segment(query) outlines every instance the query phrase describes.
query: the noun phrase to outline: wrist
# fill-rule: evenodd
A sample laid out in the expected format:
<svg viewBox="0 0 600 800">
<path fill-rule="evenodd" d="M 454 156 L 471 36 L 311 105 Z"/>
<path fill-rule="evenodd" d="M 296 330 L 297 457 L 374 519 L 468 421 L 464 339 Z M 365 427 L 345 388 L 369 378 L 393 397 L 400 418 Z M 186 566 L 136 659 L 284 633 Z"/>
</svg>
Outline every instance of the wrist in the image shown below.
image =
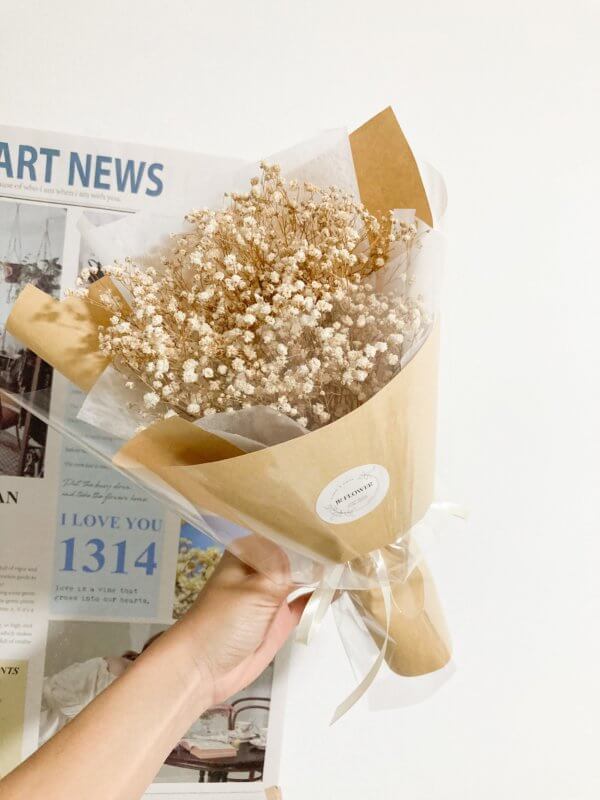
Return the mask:
<svg viewBox="0 0 600 800">
<path fill-rule="evenodd" d="M 186 693 L 186 700 L 195 710 L 197 717 L 214 703 L 214 679 L 208 662 L 184 625 L 176 624 L 162 635 L 143 655 L 144 659 L 156 658 L 161 660 L 176 685 Z"/>
</svg>

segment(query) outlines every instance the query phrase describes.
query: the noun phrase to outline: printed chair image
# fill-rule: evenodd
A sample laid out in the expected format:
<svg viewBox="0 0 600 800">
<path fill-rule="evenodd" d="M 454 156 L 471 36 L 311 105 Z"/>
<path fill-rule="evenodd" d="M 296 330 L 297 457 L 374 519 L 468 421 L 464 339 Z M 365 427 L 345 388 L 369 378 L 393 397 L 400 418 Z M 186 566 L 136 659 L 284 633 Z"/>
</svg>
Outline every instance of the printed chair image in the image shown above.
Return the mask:
<svg viewBox="0 0 600 800">
<path fill-rule="evenodd" d="M 270 708 L 270 698 L 266 697 L 248 696 L 250 697 L 241 698 L 232 702 L 231 707 L 229 723 L 229 727 L 231 730 L 235 729 L 237 718 L 244 719 L 247 715 L 244 713 L 251 710 L 259 710 L 264 712 L 265 722 L 265 727 L 268 720 L 268 716 Z M 234 777 L 230 774 L 227 781 L 234 782 L 259 781 L 262 777 L 262 768 L 248 770 L 248 777 Z"/>
</svg>

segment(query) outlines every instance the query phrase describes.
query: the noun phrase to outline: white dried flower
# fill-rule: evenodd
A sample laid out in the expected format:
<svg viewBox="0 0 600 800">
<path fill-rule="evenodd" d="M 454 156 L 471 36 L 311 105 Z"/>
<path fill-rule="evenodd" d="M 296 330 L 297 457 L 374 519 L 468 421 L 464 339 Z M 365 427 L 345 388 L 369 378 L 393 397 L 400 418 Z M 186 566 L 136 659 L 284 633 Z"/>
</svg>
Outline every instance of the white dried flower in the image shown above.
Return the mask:
<svg viewBox="0 0 600 800">
<path fill-rule="evenodd" d="M 411 297 L 411 281 L 405 280 L 418 233 L 415 226 L 395 221 L 392 215 L 373 216 L 356 200 L 335 187 L 321 188 L 305 182 L 285 182 L 277 165 L 261 165 L 262 176 L 251 182 L 249 193 L 232 194 L 222 210 L 200 209 L 188 215 L 191 231 L 174 237 L 172 252 L 164 256 L 160 270 L 140 267 L 129 261 L 104 270 L 125 288 L 131 309 L 121 307 L 111 292 L 103 292 L 99 301 L 108 309 L 109 324 L 99 333 L 100 351 L 119 369 L 126 371 L 131 387 L 143 384 L 147 389 L 143 402 L 149 419 L 162 417 L 169 412 L 195 417 L 262 404 L 289 415 L 311 430 L 341 417 L 379 390 L 399 367 L 401 356 L 431 323 L 418 300 Z M 370 275 L 394 262 L 395 292 L 378 291 Z"/>
<path fill-rule="evenodd" d="M 144 404 L 146 408 L 151 409 L 155 407 L 160 401 L 160 396 L 155 392 L 149 392 L 144 394 L 143 401 L 144 399 Z"/>
</svg>

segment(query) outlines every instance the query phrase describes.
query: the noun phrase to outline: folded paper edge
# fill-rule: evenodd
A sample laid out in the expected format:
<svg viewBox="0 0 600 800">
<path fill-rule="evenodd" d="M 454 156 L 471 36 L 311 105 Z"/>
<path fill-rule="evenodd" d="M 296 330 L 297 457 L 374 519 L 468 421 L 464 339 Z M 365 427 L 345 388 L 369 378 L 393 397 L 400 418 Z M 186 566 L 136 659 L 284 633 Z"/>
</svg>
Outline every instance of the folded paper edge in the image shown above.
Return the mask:
<svg viewBox="0 0 600 800">
<path fill-rule="evenodd" d="M 6 323 L 6 330 L 20 342 L 49 364 L 83 391 L 89 391 L 109 362 L 98 350 L 98 316 L 83 298 L 71 297 L 59 301 L 31 284 L 24 287 L 14 304 Z"/>
<path fill-rule="evenodd" d="M 387 107 L 350 134 L 349 138 L 362 201 L 371 212 L 386 212 L 392 209 L 415 209 L 416 216 L 429 226 L 433 228 L 433 217 L 426 191 L 417 163 L 406 138 L 391 107 Z"/>
</svg>

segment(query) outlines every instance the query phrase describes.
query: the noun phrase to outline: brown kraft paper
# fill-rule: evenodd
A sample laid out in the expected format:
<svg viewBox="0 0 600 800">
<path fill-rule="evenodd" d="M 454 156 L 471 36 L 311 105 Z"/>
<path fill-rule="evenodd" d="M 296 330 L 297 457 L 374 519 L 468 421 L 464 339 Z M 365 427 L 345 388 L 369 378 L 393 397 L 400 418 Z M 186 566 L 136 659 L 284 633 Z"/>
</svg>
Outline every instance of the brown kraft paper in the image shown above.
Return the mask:
<svg viewBox="0 0 600 800">
<path fill-rule="evenodd" d="M 243 454 L 235 446 L 177 416 L 155 423 L 125 444 L 115 457 L 115 464 L 126 469 L 142 466 L 157 474 L 192 503 L 271 539 L 307 549 L 325 561 L 343 563 L 390 543 L 406 532 L 426 513 L 433 496 L 433 468 L 435 445 L 435 408 L 438 337 L 435 329 L 419 352 L 397 376 L 373 397 L 350 414 L 312 433 L 253 453 Z M 378 464 L 388 469 L 390 484 L 386 496 L 374 510 L 356 521 L 339 524 L 326 523 L 315 511 L 317 499 L 326 485 L 349 469 L 365 464 Z"/>
<path fill-rule="evenodd" d="M 418 567 L 412 570 L 406 581 L 396 581 L 391 584 L 392 604 L 388 643 L 385 656 L 388 666 L 395 672 L 403 676 L 411 677 L 429 673 L 445 666 L 451 657 L 451 644 L 444 617 L 432 577 L 425 563 L 421 562 Z M 383 647 L 385 626 L 385 610 L 383 596 L 380 590 L 350 592 L 351 599 L 363 617 L 375 623 L 368 626 L 372 637 L 379 647 Z M 393 571 L 397 557 L 391 550 L 382 549 L 382 554 L 388 570 Z"/>
<path fill-rule="evenodd" d="M 114 284 L 106 277 L 91 285 L 88 298 L 70 296 L 60 302 L 32 285 L 26 285 L 17 298 L 6 324 L 6 329 L 16 338 L 62 374 L 71 382 L 84 391 L 88 392 L 110 362 L 99 352 L 98 326 L 107 324 L 110 314 L 94 300 L 101 290 L 114 291 Z"/>
</svg>

